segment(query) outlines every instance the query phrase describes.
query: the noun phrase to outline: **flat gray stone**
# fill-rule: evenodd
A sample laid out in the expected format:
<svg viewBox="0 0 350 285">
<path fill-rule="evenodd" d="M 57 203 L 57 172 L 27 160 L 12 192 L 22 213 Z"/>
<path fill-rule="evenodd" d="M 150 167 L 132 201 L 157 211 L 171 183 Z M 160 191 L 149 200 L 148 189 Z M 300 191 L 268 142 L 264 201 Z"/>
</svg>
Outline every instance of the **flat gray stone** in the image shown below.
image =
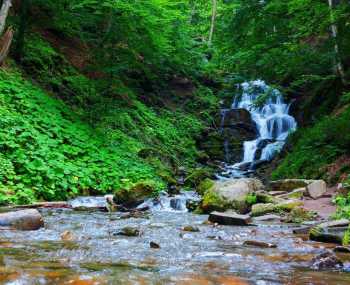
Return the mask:
<svg viewBox="0 0 350 285">
<path fill-rule="evenodd" d="M 321 197 L 325 194 L 327 190 L 327 186 L 324 180 L 316 180 L 314 181 L 308 185 L 307 185 L 306 189 L 309 196 L 314 199 L 317 199 Z"/>
<path fill-rule="evenodd" d="M 269 214 L 270 215 L 265 215 L 257 217 L 256 216 L 253 220 L 254 222 L 271 221 L 280 221 L 281 217 L 277 215 Z"/>
<path fill-rule="evenodd" d="M 211 222 L 220 224 L 225 225 L 247 226 L 249 225 L 251 221 L 251 217 L 248 215 L 241 215 L 234 212 L 223 212 L 225 213 L 217 212 L 212 212 L 209 216 L 209 221 Z"/>
</svg>

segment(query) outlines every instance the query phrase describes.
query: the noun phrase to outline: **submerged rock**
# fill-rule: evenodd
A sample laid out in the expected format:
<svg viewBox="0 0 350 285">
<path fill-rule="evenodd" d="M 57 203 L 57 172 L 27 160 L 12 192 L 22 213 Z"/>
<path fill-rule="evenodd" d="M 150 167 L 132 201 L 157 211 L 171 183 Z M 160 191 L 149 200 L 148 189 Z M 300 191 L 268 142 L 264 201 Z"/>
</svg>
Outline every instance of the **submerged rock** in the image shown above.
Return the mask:
<svg viewBox="0 0 350 285">
<path fill-rule="evenodd" d="M 209 217 L 209 221 L 213 223 L 216 223 L 224 225 L 229 225 L 246 226 L 250 224 L 251 220 L 250 216 L 248 215 L 241 215 L 231 211 L 227 212 L 223 212 L 225 213 L 217 212 L 212 212 Z"/>
<path fill-rule="evenodd" d="M 327 251 L 325 252 L 320 254 L 313 258 L 311 262 L 311 266 L 312 268 L 317 270 L 334 269 L 339 269 L 343 268 L 343 264 L 342 261 L 337 258 L 335 254 L 329 251 Z"/>
<path fill-rule="evenodd" d="M 263 242 L 257 241 L 248 240 L 243 243 L 244 246 L 248 246 L 264 248 L 277 248 L 277 245 L 275 244 Z"/>
<path fill-rule="evenodd" d="M 322 197 L 326 192 L 327 191 L 327 187 L 326 183 L 322 180 L 315 180 L 306 187 L 308 195 L 312 198 L 315 199 Z"/>
<path fill-rule="evenodd" d="M 123 228 L 119 231 L 113 234 L 115 235 L 119 235 L 131 237 L 137 237 L 141 235 L 141 231 L 137 228 L 133 227 L 125 227 Z"/>
<path fill-rule="evenodd" d="M 73 241 L 75 238 L 74 234 L 72 232 L 68 231 L 64 231 L 61 235 L 62 236 L 60 236 L 63 241 Z"/>
<path fill-rule="evenodd" d="M 28 210 L 23 210 L 11 212 L 3 213 L 0 214 L 0 227 L 8 227 L 13 228 L 19 230 L 37 230 L 44 226 L 44 222 L 42 217 L 38 210 L 34 209 L 26 209 Z"/>
<path fill-rule="evenodd" d="M 194 226 L 189 225 L 182 228 L 184 229 L 181 230 L 188 232 L 200 232 L 199 228 Z"/>
</svg>

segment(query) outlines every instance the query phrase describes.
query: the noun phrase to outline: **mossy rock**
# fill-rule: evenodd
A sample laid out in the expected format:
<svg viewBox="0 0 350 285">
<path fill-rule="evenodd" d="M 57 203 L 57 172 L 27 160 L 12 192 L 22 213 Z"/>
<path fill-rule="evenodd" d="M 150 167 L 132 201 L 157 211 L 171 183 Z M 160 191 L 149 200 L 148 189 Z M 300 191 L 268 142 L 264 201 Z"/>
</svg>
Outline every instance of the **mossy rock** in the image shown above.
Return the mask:
<svg viewBox="0 0 350 285">
<path fill-rule="evenodd" d="M 257 192 L 256 195 L 257 203 L 270 203 L 275 204 L 281 202 L 281 199 L 279 199 L 273 196 L 268 194 L 268 193 L 261 192 Z"/>
<path fill-rule="evenodd" d="M 295 208 L 303 205 L 303 202 L 298 200 L 287 200 L 285 201 L 280 203 L 276 205 L 276 211 L 284 211 L 289 212 L 293 210 Z"/>
<path fill-rule="evenodd" d="M 114 196 L 114 202 L 118 205 L 122 205 L 125 207 L 130 208 L 135 207 L 140 204 L 146 199 L 154 195 L 156 191 L 155 188 L 155 184 L 150 181 L 143 181 L 145 182 L 140 182 L 135 184 L 131 187 L 128 189 L 122 189 L 116 192 Z"/>
<path fill-rule="evenodd" d="M 200 207 L 203 213 L 209 213 L 215 211 L 224 211 L 228 208 L 226 202 L 211 188 L 212 189 L 207 190 L 204 195 Z"/>
<path fill-rule="evenodd" d="M 196 189 L 196 190 L 200 195 L 204 195 L 206 191 L 210 189 L 214 186 L 215 182 L 212 180 L 208 178 L 205 179 L 199 183 L 199 184 Z"/>
<path fill-rule="evenodd" d="M 257 203 L 259 204 L 254 204 L 252 207 L 251 215 L 254 216 L 258 216 L 265 215 L 265 214 L 274 212 L 276 209 L 276 205 L 272 203 Z"/>
<path fill-rule="evenodd" d="M 309 233 L 309 239 L 315 241 L 321 242 L 330 243 L 342 244 L 345 236 L 346 228 L 323 228 L 319 226 L 316 226 L 311 229 Z"/>
<path fill-rule="evenodd" d="M 301 207 L 296 207 L 288 214 L 285 220 L 285 222 L 292 223 L 301 223 L 306 221 L 310 221 L 314 219 L 317 215 L 317 213 L 310 211 L 307 210 Z"/>
</svg>

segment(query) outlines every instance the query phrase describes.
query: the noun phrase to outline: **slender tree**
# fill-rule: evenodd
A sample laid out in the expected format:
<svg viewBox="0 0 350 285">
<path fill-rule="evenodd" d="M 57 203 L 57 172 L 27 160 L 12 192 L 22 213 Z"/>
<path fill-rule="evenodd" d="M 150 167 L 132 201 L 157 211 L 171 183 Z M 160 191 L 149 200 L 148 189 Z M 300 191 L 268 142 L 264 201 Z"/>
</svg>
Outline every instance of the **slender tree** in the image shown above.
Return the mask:
<svg viewBox="0 0 350 285">
<path fill-rule="evenodd" d="M 7 56 L 12 42 L 13 36 L 13 31 L 11 27 L 10 26 L 2 37 L 1 36 L 0 43 L 0 65 L 2 64 Z M 6 22 L 9 12 L 10 9 L 12 5 L 12 1 L 10 0 L 2 0 L 2 5 L 0 11 L 0 36 L 2 35 L 4 31 L 6 26 Z"/>
<path fill-rule="evenodd" d="M 337 25 L 335 21 L 334 13 L 334 9 L 337 2 L 336 0 L 328 0 L 328 1 L 330 12 L 331 28 L 330 26 L 331 31 L 331 35 L 333 39 L 334 43 L 334 48 L 335 60 L 334 58 L 335 64 L 335 68 L 336 72 L 341 79 L 344 85 L 346 85 L 346 81 L 344 69 L 341 59 L 339 48 L 338 39 L 338 29 Z"/>
<path fill-rule="evenodd" d="M 215 23 L 217 14 L 217 0 L 212 0 L 212 12 L 211 23 L 209 37 L 208 41 L 209 47 L 212 43 L 215 27 Z"/>
</svg>

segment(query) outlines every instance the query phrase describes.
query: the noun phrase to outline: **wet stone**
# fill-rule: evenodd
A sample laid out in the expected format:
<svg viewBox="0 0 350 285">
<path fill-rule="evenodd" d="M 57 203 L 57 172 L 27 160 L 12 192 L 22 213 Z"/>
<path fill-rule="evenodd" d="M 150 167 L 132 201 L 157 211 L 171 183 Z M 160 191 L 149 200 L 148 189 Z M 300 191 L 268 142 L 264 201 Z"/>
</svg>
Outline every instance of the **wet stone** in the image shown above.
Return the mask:
<svg viewBox="0 0 350 285">
<path fill-rule="evenodd" d="M 334 248 L 333 251 L 335 252 L 346 253 L 350 253 L 350 247 L 342 246 L 338 246 Z"/>
<path fill-rule="evenodd" d="M 119 231 L 113 234 L 117 236 L 119 235 L 121 236 L 136 237 L 141 235 L 141 231 L 137 228 L 131 227 L 125 227 L 123 228 Z"/>
<path fill-rule="evenodd" d="M 344 266 L 343 265 L 342 261 L 337 258 L 334 253 L 330 252 L 331 251 L 327 251 L 325 252 L 320 254 L 313 258 L 311 262 L 311 266 L 312 268 L 317 270 L 332 269 L 340 269 Z"/>
<path fill-rule="evenodd" d="M 275 244 L 263 242 L 257 241 L 249 240 L 247 241 L 246 241 L 242 244 L 245 246 L 257 247 L 264 248 L 277 248 L 277 245 Z"/>
<path fill-rule="evenodd" d="M 188 232 L 200 232 L 199 228 L 194 226 L 192 226 L 188 225 L 190 226 L 186 226 L 181 230 Z"/>
<path fill-rule="evenodd" d="M 155 249 L 160 249 L 160 245 L 152 241 L 150 243 L 150 248 Z"/>
<path fill-rule="evenodd" d="M 280 221 L 281 219 L 281 217 L 277 215 L 271 214 L 267 215 L 265 215 L 257 217 L 254 218 L 253 221 L 256 222 L 274 221 Z"/>
<path fill-rule="evenodd" d="M 249 225 L 251 221 L 251 217 L 248 215 L 241 215 L 234 212 L 223 212 L 225 213 L 217 212 L 212 212 L 209 217 L 209 221 L 211 222 L 220 224 L 225 225 L 230 225 L 245 226 Z"/>
</svg>

